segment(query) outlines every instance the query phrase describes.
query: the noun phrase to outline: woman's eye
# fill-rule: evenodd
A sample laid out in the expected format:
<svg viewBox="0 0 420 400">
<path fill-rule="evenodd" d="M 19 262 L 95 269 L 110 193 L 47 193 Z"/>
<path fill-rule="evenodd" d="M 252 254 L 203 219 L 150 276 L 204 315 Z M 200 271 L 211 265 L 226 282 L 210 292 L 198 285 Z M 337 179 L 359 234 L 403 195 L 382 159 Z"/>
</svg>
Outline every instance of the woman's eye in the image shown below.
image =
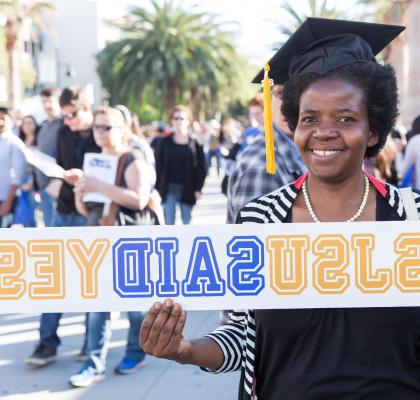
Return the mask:
<svg viewBox="0 0 420 400">
<path fill-rule="evenodd" d="M 354 121 L 355 120 L 351 117 L 342 117 L 338 119 L 338 121 L 339 123 L 348 124 Z"/>
<path fill-rule="evenodd" d="M 301 123 L 304 124 L 311 124 L 315 123 L 316 120 L 315 117 L 309 116 L 305 116 L 307 117 L 302 117 L 301 119 Z"/>
</svg>

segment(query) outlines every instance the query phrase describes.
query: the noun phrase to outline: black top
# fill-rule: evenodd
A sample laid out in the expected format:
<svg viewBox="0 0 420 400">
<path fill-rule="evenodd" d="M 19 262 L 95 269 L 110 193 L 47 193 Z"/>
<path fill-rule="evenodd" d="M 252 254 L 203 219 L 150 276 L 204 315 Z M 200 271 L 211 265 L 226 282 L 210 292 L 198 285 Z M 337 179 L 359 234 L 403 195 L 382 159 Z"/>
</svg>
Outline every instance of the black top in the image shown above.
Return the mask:
<svg viewBox="0 0 420 400">
<path fill-rule="evenodd" d="M 185 184 L 185 179 L 186 165 L 185 161 L 188 156 L 189 148 L 188 144 L 178 144 L 171 140 L 168 162 L 168 182 L 170 183 Z"/>
<path fill-rule="evenodd" d="M 163 201 L 165 201 L 171 177 L 173 173 L 172 169 L 176 168 L 183 172 L 184 177 L 183 184 L 184 182 L 182 197 L 181 201 L 194 206 L 195 201 L 194 191 L 201 191 L 206 177 L 206 168 L 203 147 L 194 139 L 190 139 L 186 149 L 184 160 L 179 160 L 179 166 L 172 165 L 173 160 L 172 155 L 175 148 L 175 144 L 171 135 L 162 139 L 159 144 L 155 154 L 156 160 L 156 173 L 157 175 L 155 188 L 159 191 Z"/>
<path fill-rule="evenodd" d="M 277 400 L 281 399 L 300 400 L 373 400 L 420 399 L 420 308 L 414 307 L 404 308 L 379 308 L 255 310 L 256 330 L 256 391 L 260 400 Z M 391 208 L 385 199 L 378 192 L 377 197 L 377 221 L 401 220 L 395 209 Z M 291 222 L 291 210 L 284 221 Z"/>
<path fill-rule="evenodd" d="M 93 132 L 91 129 L 85 132 L 73 132 L 66 126 L 65 126 L 58 132 L 57 150 L 57 163 L 66 170 L 73 168 L 82 168 L 84 158 L 84 154 L 89 152 L 98 153 L 102 151 L 96 144 L 93 137 Z M 72 212 L 76 212 L 75 201 L 73 187 L 65 182 L 63 182 L 57 201 L 57 210 L 62 213 L 67 214 Z"/>
</svg>

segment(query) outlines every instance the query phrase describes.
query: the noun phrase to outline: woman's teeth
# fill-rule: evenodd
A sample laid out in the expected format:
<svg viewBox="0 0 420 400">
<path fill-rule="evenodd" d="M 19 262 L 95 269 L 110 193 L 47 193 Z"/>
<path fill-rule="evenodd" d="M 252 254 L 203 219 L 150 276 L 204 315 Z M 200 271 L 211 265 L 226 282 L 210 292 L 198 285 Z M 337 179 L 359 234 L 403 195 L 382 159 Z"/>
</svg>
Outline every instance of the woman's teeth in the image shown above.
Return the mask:
<svg viewBox="0 0 420 400">
<path fill-rule="evenodd" d="M 341 150 L 312 150 L 313 153 L 318 156 L 328 156 L 336 154 L 341 152 Z"/>
</svg>

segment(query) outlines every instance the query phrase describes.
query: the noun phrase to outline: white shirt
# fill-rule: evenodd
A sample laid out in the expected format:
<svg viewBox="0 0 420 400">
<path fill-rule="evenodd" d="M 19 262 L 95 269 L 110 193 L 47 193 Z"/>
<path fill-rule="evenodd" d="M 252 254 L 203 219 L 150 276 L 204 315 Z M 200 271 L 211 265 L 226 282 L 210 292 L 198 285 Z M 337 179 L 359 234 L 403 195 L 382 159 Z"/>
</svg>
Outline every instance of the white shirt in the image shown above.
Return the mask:
<svg viewBox="0 0 420 400">
<path fill-rule="evenodd" d="M 19 186 L 22 182 L 24 176 L 26 163 L 23 149 L 25 146 L 23 142 L 10 130 L 0 134 L 0 202 L 4 201 L 8 196 L 11 186 L 15 185 Z"/>
</svg>

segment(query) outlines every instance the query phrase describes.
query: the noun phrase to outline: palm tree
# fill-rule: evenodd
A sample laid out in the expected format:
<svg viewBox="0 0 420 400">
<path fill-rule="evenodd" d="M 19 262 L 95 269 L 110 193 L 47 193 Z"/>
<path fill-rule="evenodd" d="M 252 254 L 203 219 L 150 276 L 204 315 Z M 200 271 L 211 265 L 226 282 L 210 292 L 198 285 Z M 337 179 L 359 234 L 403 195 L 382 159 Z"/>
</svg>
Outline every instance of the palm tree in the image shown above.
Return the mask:
<svg viewBox="0 0 420 400">
<path fill-rule="evenodd" d="M 147 89 L 155 98 L 148 99 L 160 105 L 161 110 L 166 112 L 181 99 L 191 101 L 196 107 L 196 114 L 201 112 L 205 103 L 215 104 L 220 99 L 221 89 L 228 90 L 234 86 L 238 76 L 238 66 L 243 62 L 234 47 L 234 34 L 225 28 L 225 24 L 219 23 L 216 15 L 194 10 L 186 11 L 172 1 L 167 1 L 160 5 L 154 0 L 150 2 L 150 10 L 140 6 L 132 8 L 130 13 L 111 25 L 120 29 L 123 35 L 121 40 L 108 44 L 98 55 L 98 71 L 104 86 L 109 93 L 112 102 L 132 103 L 131 99 L 135 98 L 137 103 L 141 103 L 142 97 Z M 226 77 L 230 77 L 230 82 L 226 82 Z"/>
<path fill-rule="evenodd" d="M 343 19 L 347 16 L 346 12 L 338 9 L 334 6 L 329 5 L 329 0 L 307 0 L 308 11 L 303 13 L 299 13 L 291 2 L 285 0 L 281 6 L 281 9 L 286 12 L 289 17 L 289 23 L 279 25 L 279 31 L 285 38 L 285 40 L 274 44 L 274 49 L 278 49 L 296 30 L 306 19 L 308 17 L 330 18 Z"/>
<path fill-rule="evenodd" d="M 6 41 L 6 48 L 8 59 L 8 81 L 9 99 L 12 107 L 16 108 L 19 97 L 19 77 L 17 71 L 16 55 L 23 24 L 27 21 L 31 22 L 31 27 L 46 31 L 50 29 L 45 21 L 44 16 L 44 11 L 55 11 L 55 7 L 50 3 L 46 1 L 31 1 L 31 2 L 19 0 L 0 0 L 0 11 L 4 12 L 6 19 L 5 29 Z"/>
<path fill-rule="evenodd" d="M 367 6 L 364 16 L 375 20 L 376 22 L 387 23 L 401 24 L 403 19 L 404 14 L 410 4 L 414 0 L 359 0 L 358 3 L 362 5 Z"/>
</svg>

